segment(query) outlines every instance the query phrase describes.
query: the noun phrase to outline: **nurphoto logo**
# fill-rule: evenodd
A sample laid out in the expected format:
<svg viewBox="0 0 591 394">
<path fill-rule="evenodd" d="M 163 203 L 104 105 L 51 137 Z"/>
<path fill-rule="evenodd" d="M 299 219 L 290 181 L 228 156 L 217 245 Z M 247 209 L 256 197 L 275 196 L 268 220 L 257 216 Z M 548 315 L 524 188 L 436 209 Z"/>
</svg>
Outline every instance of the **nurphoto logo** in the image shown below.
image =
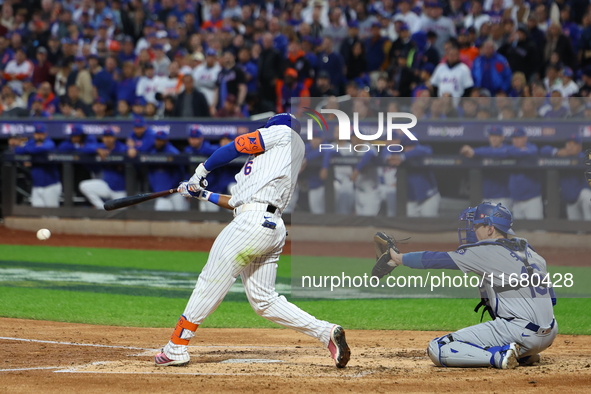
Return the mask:
<svg viewBox="0 0 591 394">
<path fill-rule="evenodd" d="M 333 109 L 320 109 L 320 112 L 309 108 L 303 108 L 308 111 L 303 113 L 308 116 L 307 123 L 307 139 L 311 141 L 314 137 L 313 127 L 315 122 L 323 134 L 328 128 L 328 123 L 322 114 L 332 114 L 337 118 L 338 124 L 338 141 L 350 141 L 353 133 L 360 141 L 372 141 L 381 143 L 366 143 L 353 145 L 349 144 L 344 145 L 325 143 L 319 144 L 319 151 L 334 150 L 338 151 L 345 150 L 359 152 L 366 152 L 370 150 L 372 146 L 376 147 L 378 152 L 385 147 L 390 153 L 398 153 L 403 151 L 402 145 L 398 144 L 387 144 L 388 141 L 400 138 L 400 134 L 395 130 L 401 130 L 407 138 L 413 141 L 418 140 L 414 134 L 409 130 L 417 124 L 417 120 L 416 116 L 410 113 L 388 112 L 386 113 L 378 112 L 377 129 L 374 134 L 365 134 L 360 131 L 359 126 L 359 116 L 357 112 L 353 112 L 353 123 L 344 111 Z M 410 119 L 409 123 L 397 123 L 402 119 Z M 384 124 L 386 129 L 386 142 L 383 142 Z"/>
</svg>

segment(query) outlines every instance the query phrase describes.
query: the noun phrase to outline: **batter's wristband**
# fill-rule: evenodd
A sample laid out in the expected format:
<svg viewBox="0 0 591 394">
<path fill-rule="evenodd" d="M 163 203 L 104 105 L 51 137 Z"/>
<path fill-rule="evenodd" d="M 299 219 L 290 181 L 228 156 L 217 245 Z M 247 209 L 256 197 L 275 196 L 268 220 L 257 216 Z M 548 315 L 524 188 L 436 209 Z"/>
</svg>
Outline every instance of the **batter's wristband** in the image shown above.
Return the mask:
<svg viewBox="0 0 591 394">
<path fill-rule="evenodd" d="M 217 205 L 219 202 L 220 195 L 217 193 L 211 193 L 209 196 L 208 200 L 213 203 Z"/>
</svg>

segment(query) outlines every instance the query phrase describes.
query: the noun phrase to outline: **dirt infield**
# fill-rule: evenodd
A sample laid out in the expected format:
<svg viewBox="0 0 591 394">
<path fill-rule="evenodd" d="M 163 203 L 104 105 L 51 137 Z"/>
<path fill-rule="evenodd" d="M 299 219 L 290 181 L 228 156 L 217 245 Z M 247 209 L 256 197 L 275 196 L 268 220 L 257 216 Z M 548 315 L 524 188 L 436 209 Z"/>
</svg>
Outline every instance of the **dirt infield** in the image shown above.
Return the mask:
<svg viewBox="0 0 591 394">
<path fill-rule="evenodd" d="M 335 368 L 328 354 L 315 340 L 290 330 L 278 329 L 200 329 L 190 348 L 192 362 L 188 366 L 160 368 L 153 365 L 152 356 L 171 334 L 169 329 L 124 328 L 0 318 L 0 353 L 3 361 L 0 367 L 0 385 L 5 393 L 69 393 L 88 392 L 113 393 L 192 392 L 215 393 L 225 392 L 256 393 L 272 392 L 293 393 L 372 392 L 452 392 L 508 392 L 533 393 L 546 392 L 581 393 L 591 391 L 591 336 L 559 336 L 552 347 L 543 353 L 541 365 L 502 371 L 490 368 L 478 369 L 448 369 L 434 367 L 424 352 L 427 342 L 442 333 L 403 331 L 347 331 L 353 354 L 349 366 L 341 371 Z"/>
<path fill-rule="evenodd" d="M 591 393 L 591 336 L 559 336 L 551 348 L 542 354 L 542 364 L 508 371 L 492 369 L 448 369 L 434 367 L 424 351 L 429 340 L 445 333 L 408 331 L 346 331 L 352 350 L 352 359 L 347 369 L 337 370 L 325 349 L 315 340 L 290 330 L 280 329 L 200 329 L 191 344 L 192 363 L 186 367 L 159 368 L 153 365 L 152 356 L 168 339 L 172 329 L 127 328 L 0 318 L 0 387 L 7 393 L 137 393 L 160 393 L 181 392 L 218 393 L 225 392 L 254 393 L 278 392 L 285 393 L 379 392 L 384 393 L 432 392 L 537 393 L 542 392 Z M 99 247 L 162 250 L 208 251 L 213 240 L 202 239 L 55 235 L 45 242 L 38 241 L 32 232 L 11 230 L 0 225 L 0 244 Z M 374 246 L 365 244 L 330 245 L 311 243 L 302 249 L 308 254 L 323 255 L 365 256 L 372 253 Z M 539 248 L 549 263 L 556 265 L 591 265 L 589 253 L 583 249 Z M 450 250 L 456 247 L 450 244 L 409 244 L 402 247 L 403 252 L 420 249 Z M 292 251 L 288 242 L 285 252 Z"/>
</svg>

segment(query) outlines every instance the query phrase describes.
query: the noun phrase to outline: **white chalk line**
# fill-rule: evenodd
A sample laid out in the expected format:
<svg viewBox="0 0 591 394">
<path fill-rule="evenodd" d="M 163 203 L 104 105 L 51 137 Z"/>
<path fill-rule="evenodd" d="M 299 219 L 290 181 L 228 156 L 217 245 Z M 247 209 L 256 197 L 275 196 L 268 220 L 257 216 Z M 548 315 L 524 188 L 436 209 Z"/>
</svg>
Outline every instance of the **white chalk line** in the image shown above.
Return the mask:
<svg viewBox="0 0 591 394">
<path fill-rule="evenodd" d="M 0 369 L 0 372 L 11 372 L 22 371 L 41 370 L 57 370 L 62 368 L 64 367 L 58 366 L 52 366 L 50 367 L 38 367 L 20 368 L 4 369 Z"/>
<path fill-rule="evenodd" d="M 85 346 L 89 347 L 112 348 L 137 350 L 152 351 L 157 351 L 161 348 L 145 348 L 120 345 L 111 345 L 93 344 L 44 340 L 9 337 L 0 337 L 0 340 L 6 340 L 53 344 L 71 346 Z M 226 346 L 222 345 L 198 345 L 194 346 L 188 346 L 189 349 L 271 349 L 278 350 L 276 349 L 292 350 L 297 348 L 286 346 L 266 346 L 246 345 L 242 346 L 238 345 L 230 345 Z M 297 349 L 316 349 L 316 347 L 298 347 Z"/>
</svg>

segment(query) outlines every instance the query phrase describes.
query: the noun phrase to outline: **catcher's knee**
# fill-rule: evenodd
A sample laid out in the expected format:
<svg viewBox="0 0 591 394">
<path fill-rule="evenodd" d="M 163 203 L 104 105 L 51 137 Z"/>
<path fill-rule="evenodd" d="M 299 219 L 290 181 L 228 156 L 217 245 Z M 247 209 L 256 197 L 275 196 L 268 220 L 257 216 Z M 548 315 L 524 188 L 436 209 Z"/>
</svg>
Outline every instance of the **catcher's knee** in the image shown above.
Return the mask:
<svg viewBox="0 0 591 394">
<path fill-rule="evenodd" d="M 441 367 L 445 366 L 441 361 L 440 357 L 441 355 L 441 347 L 447 342 L 443 341 L 446 336 L 442 337 L 436 338 L 429 342 L 429 344 L 427 349 L 427 353 L 430 358 L 435 365 Z"/>
</svg>

